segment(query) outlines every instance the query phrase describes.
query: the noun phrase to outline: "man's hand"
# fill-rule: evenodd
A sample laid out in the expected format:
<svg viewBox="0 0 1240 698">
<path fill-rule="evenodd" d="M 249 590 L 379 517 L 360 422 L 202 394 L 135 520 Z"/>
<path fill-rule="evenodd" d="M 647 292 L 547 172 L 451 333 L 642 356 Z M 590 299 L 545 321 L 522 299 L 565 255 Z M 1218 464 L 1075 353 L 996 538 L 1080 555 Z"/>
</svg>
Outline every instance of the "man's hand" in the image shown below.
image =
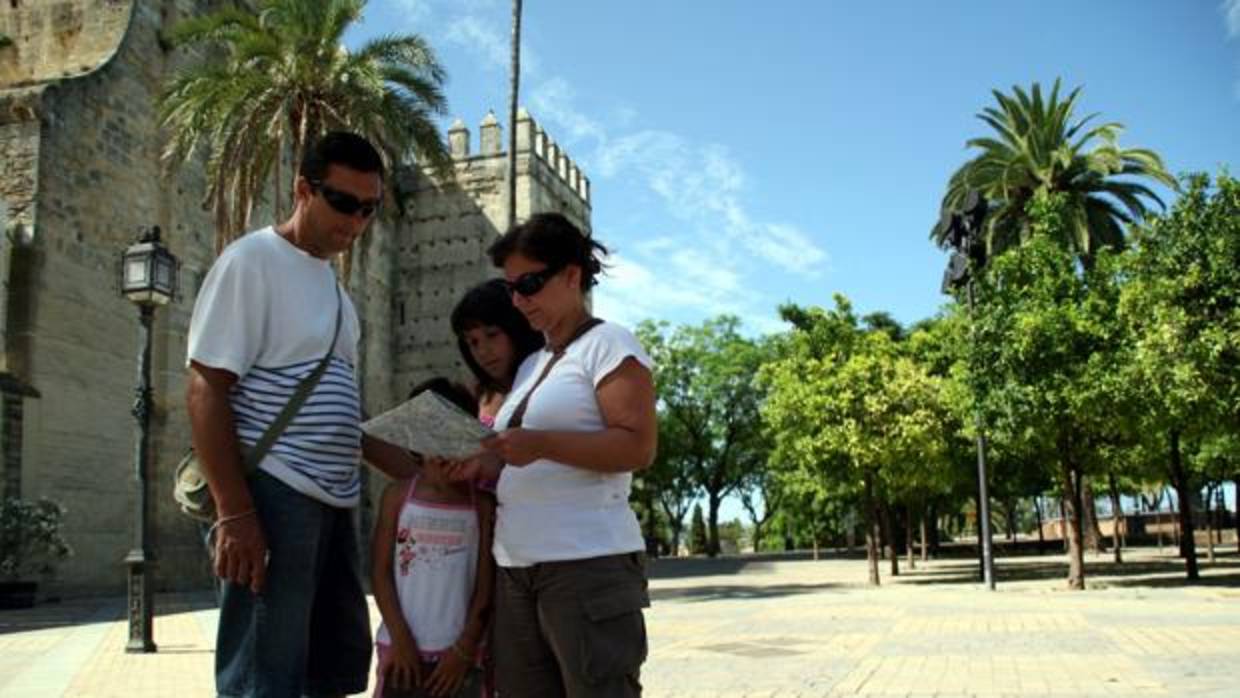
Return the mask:
<svg viewBox="0 0 1240 698">
<path fill-rule="evenodd" d="M 265 585 L 268 549 L 261 525 L 254 511 L 233 518 L 224 516 L 214 531 L 214 562 L 215 574 L 221 578 L 250 588 L 253 593 L 260 593 Z"/>
<path fill-rule="evenodd" d="M 516 466 L 525 466 L 543 456 L 542 437 L 542 432 L 520 428 L 506 430 L 482 440 L 482 444 L 485 449 L 496 455 L 505 463 Z"/>
</svg>

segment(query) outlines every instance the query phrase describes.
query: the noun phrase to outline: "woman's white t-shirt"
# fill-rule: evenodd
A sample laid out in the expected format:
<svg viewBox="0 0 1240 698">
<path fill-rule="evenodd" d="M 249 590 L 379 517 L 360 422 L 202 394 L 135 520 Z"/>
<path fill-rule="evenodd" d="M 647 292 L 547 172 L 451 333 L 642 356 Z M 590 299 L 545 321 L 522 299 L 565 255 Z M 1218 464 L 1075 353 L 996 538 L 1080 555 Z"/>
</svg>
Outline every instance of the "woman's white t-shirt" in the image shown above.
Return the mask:
<svg viewBox="0 0 1240 698">
<path fill-rule="evenodd" d="M 632 478 L 631 473 L 601 473 L 546 459 L 536 460 L 525 466 L 505 466 L 496 489 L 498 504 L 493 551 L 498 565 L 505 567 L 525 567 L 542 562 L 583 559 L 643 550 L 644 545 L 638 521 L 628 502 Z M 607 428 L 596 396 L 596 387 L 630 356 L 649 369 L 653 362 L 632 333 L 620 326 L 604 322 L 574 341 L 531 396 L 521 426 L 533 430 L 576 431 L 600 431 Z M 513 389 L 496 416 L 495 429 L 502 432 L 515 410 L 553 355 L 545 349 L 528 357 L 518 369 Z"/>
</svg>

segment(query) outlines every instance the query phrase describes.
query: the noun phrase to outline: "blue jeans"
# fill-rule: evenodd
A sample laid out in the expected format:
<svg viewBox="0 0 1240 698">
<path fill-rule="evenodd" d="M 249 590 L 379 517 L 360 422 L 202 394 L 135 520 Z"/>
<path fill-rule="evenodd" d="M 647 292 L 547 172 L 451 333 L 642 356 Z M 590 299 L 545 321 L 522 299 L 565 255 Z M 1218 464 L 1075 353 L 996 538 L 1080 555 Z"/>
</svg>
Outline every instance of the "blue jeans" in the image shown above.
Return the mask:
<svg viewBox="0 0 1240 698">
<path fill-rule="evenodd" d="M 270 551 L 265 589 L 256 595 L 246 587 L 227 582 L 221 584 L 219 625 L 216 646 L 216 686 L 220 698 L 287 698 L 341 696 L 366 690 L 372 648 L 368 609 L 362 584 L 356 510 L 329 506 L 299 493 L 261 470 L 249 478 L 251 493 Z"/>
</svg>

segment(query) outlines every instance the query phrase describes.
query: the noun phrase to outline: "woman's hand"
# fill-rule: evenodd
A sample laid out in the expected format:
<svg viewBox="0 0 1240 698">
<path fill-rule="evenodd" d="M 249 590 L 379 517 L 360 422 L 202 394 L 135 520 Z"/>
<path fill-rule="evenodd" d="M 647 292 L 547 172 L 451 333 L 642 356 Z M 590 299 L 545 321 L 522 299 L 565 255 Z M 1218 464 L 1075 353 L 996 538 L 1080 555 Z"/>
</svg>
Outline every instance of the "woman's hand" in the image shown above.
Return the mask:
<svg viewBox="0 0 1240 698">
<path fill-rule="evenodd" d="M 423 683 L 422 668 L 418 649 L 415 642 L 402 638 L 394 640 L 386 669 L 386 680 L 390 685 L 406 690 L 421 687 Z"/>
<path fill-rule="evenodd" d="M 542 436 L 542 432 L 518 428 L 509 429 L 482 440 L 482 445 L 486 450 L 498 456 L 505 463 L 516 466 L 524 466 L 543 457 L 544 450 Z"/>
<path fill-rule="evenodd" d="M 465 677 L 471 663 L 467 661 L 465 653 L 458 650 L 455 645 L 444 654 L 427 680 L 426 687 L 432 696 L 450 697 L 456 693 L 464 682 Z"/>
</svg>

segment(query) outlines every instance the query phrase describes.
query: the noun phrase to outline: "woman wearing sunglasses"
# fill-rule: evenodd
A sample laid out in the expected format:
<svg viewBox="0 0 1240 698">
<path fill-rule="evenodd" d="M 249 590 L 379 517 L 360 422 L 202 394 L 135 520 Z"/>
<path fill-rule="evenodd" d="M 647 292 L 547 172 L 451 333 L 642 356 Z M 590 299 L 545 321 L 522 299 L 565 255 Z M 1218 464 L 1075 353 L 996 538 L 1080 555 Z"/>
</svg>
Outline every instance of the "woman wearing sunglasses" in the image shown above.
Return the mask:
<svg viewBox="0 0 1240 698">
<path fill-rule="evenodd" d="M 656 449 L 655 399 L 650 358 L 628 329 L 592 318 L 586 299 L 603 267 L 599 258 L 607 250 L 559 214 L 540 214 L 510 230 L 488 250 L 494 264 L 501 268 L 514 305 L 546 339 L 546 347 L 530 355 L 518 369 L 512 390 L 495 417 L 497 435 L 483 442 L 487 454 L 461 468 L 460 477 L 475 476 L 478 468 L 499 472 L 498 509 L 493 549 L 498 567 L 494 649 L 499 693 L 506 698 L 600 698 L 640 696 L 639 671 L 647 650 L 642 609 L 648 605 L 644 545 L 637 519 L 628 503 L 632 473 L 650 465 Z"/>
</svg>

